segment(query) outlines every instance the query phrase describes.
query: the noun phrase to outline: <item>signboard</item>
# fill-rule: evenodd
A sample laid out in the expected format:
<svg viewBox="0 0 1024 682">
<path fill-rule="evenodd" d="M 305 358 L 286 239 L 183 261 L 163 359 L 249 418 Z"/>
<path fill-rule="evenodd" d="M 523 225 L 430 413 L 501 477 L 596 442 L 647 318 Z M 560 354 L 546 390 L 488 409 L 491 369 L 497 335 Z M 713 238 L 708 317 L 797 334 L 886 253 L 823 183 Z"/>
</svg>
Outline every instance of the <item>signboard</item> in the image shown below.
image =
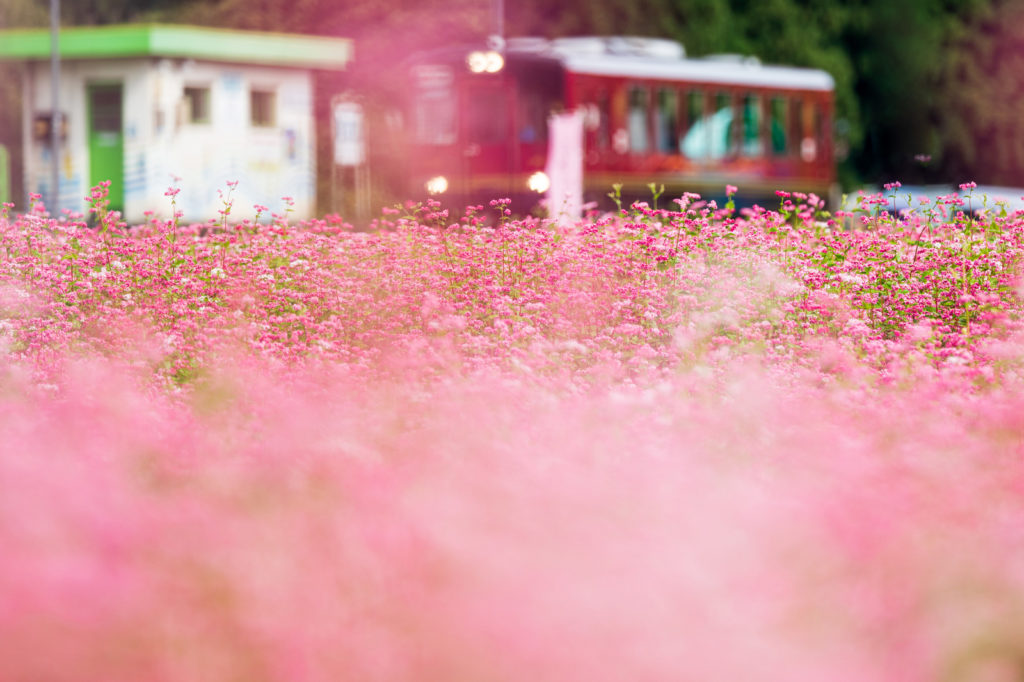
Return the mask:
<svg viewBox="0 0 1024 682">
<path fill-rule="evenodd" d="M 363 110 L 360 104 L 350 101 L 338 101 L 333 104 L 334 154 L 334 161 L 336 165 L 345 166 L 359 166 L 364 164 L 366 159 L 366 152 L 364 118 Z"/>
</svg>

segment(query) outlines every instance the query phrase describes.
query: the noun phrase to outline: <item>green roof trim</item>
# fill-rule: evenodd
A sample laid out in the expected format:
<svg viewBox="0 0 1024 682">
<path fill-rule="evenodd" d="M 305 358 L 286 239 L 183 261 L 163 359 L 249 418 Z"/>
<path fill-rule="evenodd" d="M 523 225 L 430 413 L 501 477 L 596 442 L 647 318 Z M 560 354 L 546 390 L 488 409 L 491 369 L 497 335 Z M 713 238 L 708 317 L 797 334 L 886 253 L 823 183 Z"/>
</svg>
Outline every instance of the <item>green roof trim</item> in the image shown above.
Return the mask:
<svg viewBox="0 0 1024 682">
<path fill-rule="evenodd" d="M 348 39 L 278 33 L 235 30 L 166 24 L 130 24 L 61 28 L 59 40 L 60 54 L 63 60 L 147 57 L 166 57 L 238 63 L 331 69 L 343 69 L 352 58 L 352 41 Z M 51 51 L 50 31 L 46 29 L 0 30 L 0 60 L 23 60 L 48 59 Z"/>
</svg>

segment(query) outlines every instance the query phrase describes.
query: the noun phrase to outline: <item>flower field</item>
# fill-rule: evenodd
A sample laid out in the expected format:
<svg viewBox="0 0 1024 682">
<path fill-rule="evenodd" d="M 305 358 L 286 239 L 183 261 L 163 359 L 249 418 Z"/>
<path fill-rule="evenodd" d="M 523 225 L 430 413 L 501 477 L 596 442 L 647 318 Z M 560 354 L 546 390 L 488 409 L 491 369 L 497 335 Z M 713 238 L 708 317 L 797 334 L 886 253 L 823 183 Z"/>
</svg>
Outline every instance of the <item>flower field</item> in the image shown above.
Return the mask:
<svg viewBox="0 0 1024 682">
<path fill-rule="evenodd" d="M 1024 675 L 1024 215 L 954 196 L 893 217 L 875 195 L 851 213 L 825 214 L 817 197 L 781 193 L 776 210 L 719 208 L 687 194 L 666 210 L 644 206 L 570 225 L 507 216 L 505 201 L 452 217 L 432 204 L 389 213 L 366 232 L 335 218 L 291 225 L 285 212 L 267 221 L 232 221 L 229 199 L 219 221 L 187 227 L 165 219 L 127 229 L 103 209 L 99 190 L 96 228 L 36 211 L 0 221 L 0 681 L 593 681 L 766 680 L 1010 681 Z"/>
</svg>

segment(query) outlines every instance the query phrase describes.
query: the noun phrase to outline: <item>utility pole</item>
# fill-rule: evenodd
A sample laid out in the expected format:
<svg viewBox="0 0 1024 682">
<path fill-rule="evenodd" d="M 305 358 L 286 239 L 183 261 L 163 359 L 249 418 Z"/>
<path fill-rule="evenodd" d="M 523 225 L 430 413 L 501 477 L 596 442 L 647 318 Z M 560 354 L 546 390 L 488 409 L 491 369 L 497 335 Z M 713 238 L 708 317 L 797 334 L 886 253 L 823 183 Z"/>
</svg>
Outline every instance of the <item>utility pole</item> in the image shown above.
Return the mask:
<svg viewBox="0 0 1024 682">
<path fill-rule="evenodd" d="M 59 215 L 59 177 L 60 155 L 60 134 L 62 123 L 59 106 L 60 66 L 59 43 L 60 17 L 60 0 L 50 0 L 51 28 L 51 96 L 52 106 L 50 126 L 51 130 L 51 190 L 48 205 L 50 215 L 56 219 Z"/>
</svg>

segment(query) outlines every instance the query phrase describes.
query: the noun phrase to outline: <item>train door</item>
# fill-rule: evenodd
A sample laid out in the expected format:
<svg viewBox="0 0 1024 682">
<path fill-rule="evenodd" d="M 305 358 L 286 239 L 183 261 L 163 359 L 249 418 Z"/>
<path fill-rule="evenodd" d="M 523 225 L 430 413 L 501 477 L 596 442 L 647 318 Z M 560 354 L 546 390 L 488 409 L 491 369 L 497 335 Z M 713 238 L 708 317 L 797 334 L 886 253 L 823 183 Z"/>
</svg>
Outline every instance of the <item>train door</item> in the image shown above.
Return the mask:
<svg viewBox="0 0 1024 682">
<path fill-rule="evenodd" d="M 463 100 L 460 107 L 462 127 L 461 134 L 464 169 L 461 175 L 466 185 L 465 194 L 478 194 L 482 191 L 495 193 L 494 199 L 511 193 L 511 173 L 513 161 L 512 101 L 511 92 L 502 79 L 479 78 L 469 80 L 462 92 Z"/>
</svg>

